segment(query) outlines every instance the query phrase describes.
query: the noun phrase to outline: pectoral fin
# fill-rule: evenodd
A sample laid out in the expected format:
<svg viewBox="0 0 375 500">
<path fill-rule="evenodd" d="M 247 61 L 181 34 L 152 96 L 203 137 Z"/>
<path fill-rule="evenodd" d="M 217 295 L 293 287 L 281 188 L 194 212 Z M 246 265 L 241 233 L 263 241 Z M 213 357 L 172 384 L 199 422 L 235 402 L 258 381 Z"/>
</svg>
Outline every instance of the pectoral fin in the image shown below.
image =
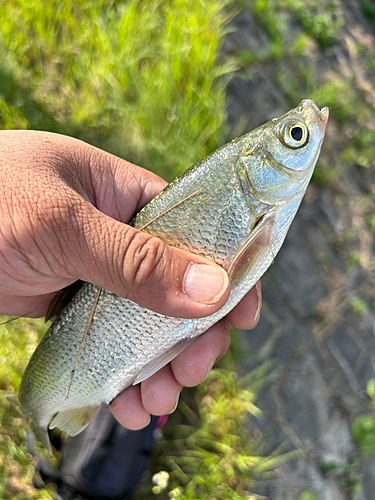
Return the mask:
<svg viewBox="0 0 375 500">
<path fill-rule="evenodd" d="M 271 251 L 270 242 L 275 220 L 272 213 L 268 213 L 263 216 L 249 235 L 242 243 L 230 261 L 227 271 L 231 282 L 232 287 L 238 284 L 245 276 L 249 274 L 263 256 L 265 258 Z"/>
<path fill-rule="evenodd" d="M 63 431 L 66 431 L 69 435 L 73 436 L 78 434 L 85 429 L 94 418 L 98 412 L 102 405 L 103 404 L 98 404 L 100 405 L 95 405 L 83 407 L 65 411 L 59 412 L 54 416 L 49 425 L 49 428 L 52 429 L 56 427 Z"/>
</svg>

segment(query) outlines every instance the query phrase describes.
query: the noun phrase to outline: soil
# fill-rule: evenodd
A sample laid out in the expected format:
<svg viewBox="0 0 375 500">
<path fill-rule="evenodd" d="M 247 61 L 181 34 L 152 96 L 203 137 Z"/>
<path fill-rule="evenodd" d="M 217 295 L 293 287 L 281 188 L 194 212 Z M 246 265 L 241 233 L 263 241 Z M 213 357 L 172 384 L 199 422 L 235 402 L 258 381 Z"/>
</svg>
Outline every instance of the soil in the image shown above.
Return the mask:
<svg viewBox="0 0 375 500">
<path fill-rule="evenodd" d="M 374 68 L 365 64 L 369 59 L 375 61 L 375 35 L 356 1 L 335 1 L 335 15 L 340 16 L 341 25 L 331 46 L 322 48 L 317 43 L 309 45 L 302 56 L 294 58 L 288 52 L 276 61 L 262 56 L 273 41 L 262 21 L 248 8 L 233 20 L 234 30 L 226 37 L 224 54 L 253 53 L 256 60 L 242 70 L 232 81 L 228 89 L 228 110 L 232 132 L 242 126 L 245 132 L 297 105 L 301 97 L 309 98 L 309 87 L 301 78 L 301 68 L 308 67 L 313 78 L 310 88 L 313 92 L 330 82 L 335 82 L 340 93 L 340 82 L 349 82 L 346 93 L 334 99 L 348 100 L 350 114 L 343 120 L 333 107 L 318 167 L 318 176 L 313 179 L 284 245 L 272 266 L 263 279 L 263 307 L 259 325 L 252 331 L 240 333 L 241 346 L 247 354 L 241 363 L 240 372 L 245 373 L 267 360 L 271 360 L 278 374 L 262 391 L 258 403 L 263 412 L 256 424 L 263 432 L 265 453 L 298 450 L 295 458 L 278 466 L 272 479 L 261 482 L 257 492 L 260 498 L 275 500 L 375 500 L 375 457 L 361 453 L 360 448 L 353 440 L 352 424 L 359 415 L 374 415 L 374 408 L 366 389 L 368 381 L 375 377 L 375 318 L 374 229 L 369 222 L 374 211 L 375 187 L 374 154 L 366 168 L 354 159 L 346 160 L 344 153 L 361 135 L 374 130 L 375 83 Z M 295 40 L 303 31 L 295 14 L 280 12 L 284 17 L 285 39 Z M 280 84 L 286 77 L 297 82 L 295 99 Z M 357 113 L 360 106 L 373 111 L 369 115 Z"/>
</svg>

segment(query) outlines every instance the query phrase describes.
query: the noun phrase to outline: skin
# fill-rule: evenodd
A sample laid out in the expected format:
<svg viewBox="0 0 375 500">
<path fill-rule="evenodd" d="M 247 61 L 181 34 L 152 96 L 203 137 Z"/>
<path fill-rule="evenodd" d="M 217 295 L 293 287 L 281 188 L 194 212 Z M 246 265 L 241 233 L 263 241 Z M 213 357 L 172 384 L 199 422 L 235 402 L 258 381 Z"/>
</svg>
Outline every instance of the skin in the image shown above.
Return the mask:
<svg viewBox="0 0 375 500">
<path fill-rule="evenodd" d="M 208 301 L 196 300 L 184 285 L 186 274 L 193 265 L 209 265 L 211 273 L 215 265 L 198 256 L 170 247 L 159 240 L 124 224 L 167 184 L 164 180 L 150 172 L 73 138 L 44 132 L 22 131 L 0 131 L 0 314 L 36 317 L 44 316 L 55 293 L 78 279 L 94 283 L 157 312 L 172 316 L 190 318 L 202 317 L 213 313 L 222 307 L 228 298 L 230 287 L 226 274 L 213 298 Z M 130 429 L 137 430 L 148 424 L 151 414 L 160 415 L 171 413 L 176 407 L 182 386 L 195 386 L 206 378 L 214 363 L 227 351 L 230 342 L 229 323 L 239 329 L 252 329 L 259 320 L 257 292 L 254 287 L 232 311 L 165 367 L 141 384 L 131 387 L 114 399 L 110 406 L 113 414 L 121 424 Z M 260 282 L 257 286 L 260 297 Z"/>
</svg>

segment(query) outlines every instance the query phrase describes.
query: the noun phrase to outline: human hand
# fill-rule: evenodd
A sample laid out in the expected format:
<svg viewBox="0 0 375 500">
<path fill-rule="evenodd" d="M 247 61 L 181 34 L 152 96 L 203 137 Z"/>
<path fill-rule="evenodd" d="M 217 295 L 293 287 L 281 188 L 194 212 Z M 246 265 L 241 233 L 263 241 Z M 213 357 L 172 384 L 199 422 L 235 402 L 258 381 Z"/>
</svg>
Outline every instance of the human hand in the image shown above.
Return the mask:
<svg viewBox="0 0 375 500">
<path fill-rule="evenodd" d="M 160 240 L 124 224 L 167 184 L 156 175 L 75 139 L 50 133 L 25 131 L 0 131 L 0 162 L 0 314 L 12 314 L 36 317 L 44 315 L 56 291 L 79 279 L 93 283 L 134 301 L 145 307 L 166 315 L 181 317 L 202 317 L 213 313 L 224 305 L 229 295 L 229 280 L 224 270 L 200 257 L 168 246 Z M 138 429 L 148 424 L 150 413 L 157 415 L 174 411 L 182 386 L 198 385 L 208 374 L 213 363 L 225 353 L 230 344 L 228 321 L 238 328 L 252 328 L 256 325 L 257 294 L 254 288 L 231 313 L 205 333 L 168 365 L 139 385 L 131 387 L 118 396 L 111 404 L 112 413 L 127 428 Z"/>
</svg>

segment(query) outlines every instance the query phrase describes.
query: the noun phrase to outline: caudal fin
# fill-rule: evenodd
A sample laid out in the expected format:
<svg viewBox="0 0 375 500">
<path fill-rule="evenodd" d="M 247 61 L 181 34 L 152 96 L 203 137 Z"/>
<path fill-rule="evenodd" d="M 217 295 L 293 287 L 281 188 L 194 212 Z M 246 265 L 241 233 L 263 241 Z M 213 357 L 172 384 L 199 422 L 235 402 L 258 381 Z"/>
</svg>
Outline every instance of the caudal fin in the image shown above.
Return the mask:
<svg viewBox="0 0 375 500">
<path fill-rule="evenodd" d="M 47 427 L 43 428 L 32 422 L 31 426 L 33 431 L 35 435 L 36 440 L 40 442 L 44 448 L 46 448 L 49 453 L 52 454 L 52 450 L 50 441 L 48 433 Z"/>
<path fill-rule="evenodd" d="M 41 427 L 32 421 L 31 424 L 34 433 L 37 440 L 47 449 L 50 454 L 52 454 L 52 450 L 49 438 L 48 433 L 47 427 Z M 25 413 L 22 408 L 19 401 L 18 392 L 13 394 L 8 394 L 4 397 L 12 404 L 21 417 L 25 417 Z"/>
<path fill-rule="evenodd" d="M 6 394 L 5 397 L 12 405 L 16 410 L 19 414 L 19 415 L 23 417 L 24 416 L 22 410 L 18 397 L 18 392 L 16 393 L 10 394 Z"/>
</svg>

